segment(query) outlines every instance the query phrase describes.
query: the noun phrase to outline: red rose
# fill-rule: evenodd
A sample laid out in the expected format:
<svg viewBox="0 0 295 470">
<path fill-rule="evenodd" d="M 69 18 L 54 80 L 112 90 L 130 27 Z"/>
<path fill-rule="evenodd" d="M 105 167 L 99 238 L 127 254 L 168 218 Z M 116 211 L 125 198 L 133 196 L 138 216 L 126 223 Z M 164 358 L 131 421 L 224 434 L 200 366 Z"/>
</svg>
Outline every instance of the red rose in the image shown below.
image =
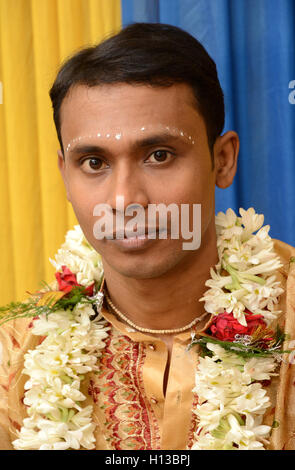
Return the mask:
<svg viewBox="0 0 295 470">
<path fill-rule="evenodd" d="M 65 267 L 67 266 L 62 266 L 62 273 L 59 272 L 55 273 L 56 278 L 59 286 L 59 290 L 68 293 L 75 287 L 78 286 L 82 287 L 77 281 L 76 274 L 72 273 L 69 268 Z M 95 284 L 96 283 L 94 283 L 89 286 L 85 288 L 85 294 L 92 297 Z"/>
<path fill-rule="evenodd" d="M 92 282 L 94 283 L 85 288 L 85 294 L 88 296 L 93 296 L 94 286 L 95 286 L 95 282 Z"/>
<path fill-rule="evenodd" d="M 235 341 L 235 334 L 244 335 L 252 335 L 258 326 L 267 327 L 264 321 L 262 315 L 254 315 L 246 309 L 245 311 L 245 315 L 247 326 L 241 325 L 238 321 L 233 315 L 226 312 L 217 316 L 214 320 L 209 329 L 209 333 L 213 336 L 222 341 Z"/>
<path fill-rule="evenodd" d="M 71 291 L 75 286 L 79 286 L 78 281 L 77 283 L 76 275 L 71 272 L 70 269 L 65 266 L 62 266 L 62 273 L 59 272 L 55 273 L 56 278 L 58 282 L 59 288 L 59 290 L 67 293 Z"/>
</svg>

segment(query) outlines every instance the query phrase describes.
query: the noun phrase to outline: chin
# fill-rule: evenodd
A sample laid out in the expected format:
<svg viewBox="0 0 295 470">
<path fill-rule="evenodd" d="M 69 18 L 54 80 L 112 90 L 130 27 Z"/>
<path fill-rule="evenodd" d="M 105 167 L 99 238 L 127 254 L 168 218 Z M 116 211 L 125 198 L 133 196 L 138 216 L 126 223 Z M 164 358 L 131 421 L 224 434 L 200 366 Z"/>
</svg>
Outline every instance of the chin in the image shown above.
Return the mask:
<svg viewBox="0 0 295 470">
<path fill-rule="evenodd" d="M 112 257 L 102 256 L 103 263 L 106 262 L 111 270 L 113 270 L 125 277 L 136 279 L 148 279 L 157 278 L 165 275 L 170 271 L 177 268 L 183 258 L 183 252 L 175 252 L 166 253 L 166 257 L 164 252 L 155 254 L 148 253 L 143 257 L 139 257 L 136 259 L 131 256 L 124 256 Z"/>
<path fill-rule="evenodd" d="M 143 267 L 125 266 L 121 266 L 123 265 L 118 266 L 110 265 L 112 269 L 116 271 L 123 276 L 129 278 L 141 280 L 139 279 L 148 279 L 157 278 L 166 273 L 167 272 L 167 268 L 158 266 Z"/>
</svg>

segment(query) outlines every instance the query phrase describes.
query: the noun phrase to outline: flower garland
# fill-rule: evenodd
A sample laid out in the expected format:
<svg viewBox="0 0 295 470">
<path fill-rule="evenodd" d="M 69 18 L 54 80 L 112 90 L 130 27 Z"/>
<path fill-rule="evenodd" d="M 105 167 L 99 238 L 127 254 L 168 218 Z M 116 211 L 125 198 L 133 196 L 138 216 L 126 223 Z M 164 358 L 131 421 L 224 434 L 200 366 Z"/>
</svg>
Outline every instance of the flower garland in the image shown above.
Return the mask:
<svg viewBox="0 0 295 470">
<path fill-rule="evenodd" d="M 23 373 L 31 377 L 25 384 L 25 393 L 24 404 L 28 406 L 28 418 L 24 419 L 18 438 L 13 442 L 14 448 L 19 450 L 36 449 L 45 450 L 92 449 L 95 445 L 94 429 L 95 425 L 92 421 L 93 406 L 82 407 L 82 403 L 87 398 L 80 390 L 82 382 L 88 372 L 99 369 L 98 360 L 105 346 L 104 339 L 108 336 L 106 322 L 100 314 L 94 318 L 93 304 L 99 309 L 102 303 L 103 294 L 99 292 L 93 296 L 94 287 L 101 279 L 103 271 L 100 257 L 87 243 L 79 226 L 75 226 L 75 230 L 67 232 L 66 241 L 52 262 L 56 269 L 63 271 L 56 273 L 59 291 L 50 289 L 41 294 L 35 307 L 35 313 L 42 313 L 33 320 L 32 333 L 44 338 L 40 345 L 26 353 Z"/>
<path fill-rule="evenodd" d="M 261 450 L 267 446 L 272 427 L 262 424 L 263 416 L 271 401 L 263 387 L 262 381 L 269 381 L 276 371 L 282 353 L 280 349 L 285 337 L 275 324 L 281 312 L 275 309 L 279 296 L 284 292 L 276 278 L 275 273 L 281 264 L 273 249 L 273 243 L 268 234 L 269 226 L 262 227 L 264 217 L 255 213 L 254 208 L 246 210 L 240 209 L 240 218 L 229 208 L 226 213 L 219 213 L 216 218 L 218 241 L 219 262 L 215 270 L 211 268 L 211 279 L 205 283 L 210 288 L 201 300 L 205 300 L 205 310 L 213 314 L 213 320 L 203 337 L 197 339 L 193 338 L 192 344 L 199 344 L 203 348 L 205 357 L 200 358 L 195 378 L 195 385 L 193 392 L 198 397 L 198 404 L 194 412 L 197 416 L 198 425 L 194 437 L 193 450 Z"/>
<path fill-rule="evenodd" d="M 51 450 L 79 449 L 81 447 L 88 449 L 93 448 L 95 440 L 93 433 L 95 426 L 92 422 L 92 406 L 80 406 L 87 397 L 79 390 L 85 373 L 95 370 L 98 357 L 105 345 L 103 341 L 107 336 L 106 329 L 100 319 L 91 322 L 90 318 L 93 313 L 92 307 L 79 304 L 71 311 L 66 310 L 52 313 L 49 320 L 42 318 L 35 321 L 32 333 L 36 335 L 46 335 L 44 341 L 34 350 L 28 352 L 25 356 L 25 361 L 23 373 L 31 377 L 25 384 L 25 393 L 24 404 L 28 406 L 28 418 L 24 419 L 19 438 L 13 442 L 15 449 L 22 450 L 30 449 Z"/>
<path fill-rule="evenodd" d="M 212 357 L 201 358 L 196 375 L 196 384 L 193 391 L 198 397 L 199 402 L 194 413 L 198 416 L 198 426 L 195 436 L 195 441 L 191 449 L 196 450 L 261 450 L 268 443 L 267 439 L 270 435 L 271 427 L 262 424 L 263 415 L 270 404 L 270 400 L 260 381 L 271 379 L 277 364 L 274 358 L 253 358 L 245 360 L 235 354 L 226 352 L 220 345 L 210 343 L 207 348 L 213 353 Z"/>
<path fill-rule="evenodd" d="M 262 227 L 263 217 L 251 208 L 247 211 L 240 209 L 240 218 L 230 208 L 225 214 L 221 212 L 216 216 L 217 242 L 219 261 L 205 285 L 210 288 L 199 301 L 205 301 L 205 310 L 212 314 L 212 320 L 205 333 L 192 338 L 191 347 L 197 344 L 204 351 L 198 362 L 193 393 L 197 395 L 198 403 L 193 411 L 198 418 L 192 449 L 264 449 L 272 428 L 262 424 L 262 418 L 271 401 L 261 383 L 275 375 L 285 337 L 278 328 L 274 329 L 280 312 L 274 309 L 283 290 L 276 278 L 275 273 L 281 264 L 273 249 L 273 243 L 268 234 L 269 226 Z M 0 309 L 0 324 L 17 317 L 34 317 L 32 324 L 32 334 L 44 337 L 40 345 L 26 353 L 23 373 L 30 377 L 25 386 L 24 404 L 28 407 L 28 418 L 24 419 L 18 438 L 13 443 L 15 449 L 63 450 L 68 449 L 92 449 L 95 445 L 94 429 L 95 425 L 92 421 L 93 406 L 81 406 L 86 397 L 81 391 L 81 383 L 88 372 L 99 369 L 99 359 L 102 354 L 109 328 L 100 313 L 103 295 L 100 290 L 103 276 L 103 269 L 100 256 L 86 241 L 80 227 L 76 226 L 74 230 L 68 232 L 64 243 L 52 262 L 57 270 L 56 277 L 57 283 L 36 294 L 27 303 L 12 303 Z"/>
</svg>

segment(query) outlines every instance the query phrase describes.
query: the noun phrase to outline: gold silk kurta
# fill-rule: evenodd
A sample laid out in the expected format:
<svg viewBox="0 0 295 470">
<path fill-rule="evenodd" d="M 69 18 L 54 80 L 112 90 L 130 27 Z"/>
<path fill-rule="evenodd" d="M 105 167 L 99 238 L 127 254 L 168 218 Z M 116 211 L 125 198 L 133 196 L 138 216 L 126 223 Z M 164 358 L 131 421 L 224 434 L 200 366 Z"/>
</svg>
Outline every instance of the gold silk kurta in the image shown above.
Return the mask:
<svg viewBox="0 0 295 470">
<path fill-rule="evenodd" d="M 155 450 L 159 449 L 174 450 L 183 450 L 192 446 L 196 424 L 196 416 L 192 411 L 198 400 L 192 393 L 198 359 L 198 350 L 195 346 L 188 352 L 187 347 L 191 339 L 192 330 L 174 336 L 168 382 L 165 397 L 163 393 L 163 383 L 168 355 L 167 346 L 162 340 L 133 330 L 104 308 L 101 312 L 111 327 L 100 365 L 100 371 L 88 374 L 82 384 L 82 391 L 87 397 L 83 405 L 93 404 L 93 421 L 97 424 L 95 432 L 97 450 Z M 24 393 L 24 384 L 29 377 L 22 375 L 24 353 L 38 345 L 42 339 L 31 334 L 31 319 L 18 319 L 0 327 L 0 357 L 2 361 L 0 367 L 0 449 L 13 449 L 11 442 L 17 438 L 16 430 L 20 428 L 26 413 L 26 407 L 23 403 Z M 280 376 L 272 379 L 271 384 L 265 384 L 272 403 L 264 417 L 264 422 L 271 425 L 275 421 L 280 424 L 272 432 L 269 449 L 295 449 L 295 366 L 287 361 L 280 366 Z M 280 322 L 291 339 L 295 339 L 295 263 L 289 263 L 291 257 L 295 255 L 295 249 L 281 241 L 275 241 L 275 249 L 283 264 L 277 275 L 285 291 L 280 298 L 278 309 L 283 311 Z"/>
</svg>

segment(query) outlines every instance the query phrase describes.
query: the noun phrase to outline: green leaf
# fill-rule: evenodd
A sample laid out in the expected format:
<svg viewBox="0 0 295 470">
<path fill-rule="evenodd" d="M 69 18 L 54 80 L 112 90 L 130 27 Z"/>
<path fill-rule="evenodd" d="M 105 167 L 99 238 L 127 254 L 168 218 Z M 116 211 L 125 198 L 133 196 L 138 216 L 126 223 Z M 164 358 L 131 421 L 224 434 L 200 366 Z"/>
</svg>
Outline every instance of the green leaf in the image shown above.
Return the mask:
<svg viewBox="0 0 295 470">
<path fill-rule="evenodd" d="M 236 342 L 222 341 L 212 337 L 208 336 L 203 336 L 198 339 L 193 339 L 191 343 L 188 347 L 189 350 L 193 345 L 198 344 L 203 348 L 203 353 L 206 355 L 211 357 L 213 354 L 207 347 L 207 343 L 211 343 L 220 345 L 223 349 L 231 353 L 246 359 L 246 358 L 257 357 L 268 357 L 292 352 L 289 350 L 279 350 L 278 348 L 282 343 L 285 336 L 282 331 L 278 329 L 276 335 L 276 339 L 275 348 L 273 347 L 269 349 L 261 349 L 261 348 Z"/>
<path fill-rule="evenodd" d="M 72 383 L 74 379 L 73 379 L 70 377 L 66 375 L 62 375 L 61 377 L 60 375 L 60 379 L 67 384 L 72 384 Z"/>
<path fill-rule="evenodd" d="M 211 434 L 214 438 L 219 439 L 224 439 L 225 435 L 229 432 L 231 428 L 229 424 L 226 415 L 226 417 L 221 418 L 221 419 L 218 426 L 212 431 L 211 430 Z"/>
<path fill-rule="evenodd" d="M 59 409 L 61 413 L 61 421 L 63 422 L 67 422 L 69 413 L 69 410 L 67 408 L 63 407 L 59 407 Z"/>
<path fill-rule="evenodd" d="M 66 420 L 70 421 L 71 419 L 76 413 L 74 409 L 70 409 L 68 415 L 68 419 Z"/>
<path fill-rule="evenodd" d="M 53 312 L 60 310 L 69 310 L 69 312 L 79 303 L 91 305 L 96 305 L 97 300 L 85 294 L 85 288 L 82 286 L 76 286 L 66 295 L 54 303 L 54 299 L 47 304 L 43 305 L 37 305 L 42 295 L 43 294 L 36 294 L 24 302 L 11 302 L 4 306 L 0 307 L 0 325 L 17 318 L 27 318 L 44 315 L 48 318 L 48 315 Z M 48 291 L 52 290 L 50 287 Z"/>
</svg>

